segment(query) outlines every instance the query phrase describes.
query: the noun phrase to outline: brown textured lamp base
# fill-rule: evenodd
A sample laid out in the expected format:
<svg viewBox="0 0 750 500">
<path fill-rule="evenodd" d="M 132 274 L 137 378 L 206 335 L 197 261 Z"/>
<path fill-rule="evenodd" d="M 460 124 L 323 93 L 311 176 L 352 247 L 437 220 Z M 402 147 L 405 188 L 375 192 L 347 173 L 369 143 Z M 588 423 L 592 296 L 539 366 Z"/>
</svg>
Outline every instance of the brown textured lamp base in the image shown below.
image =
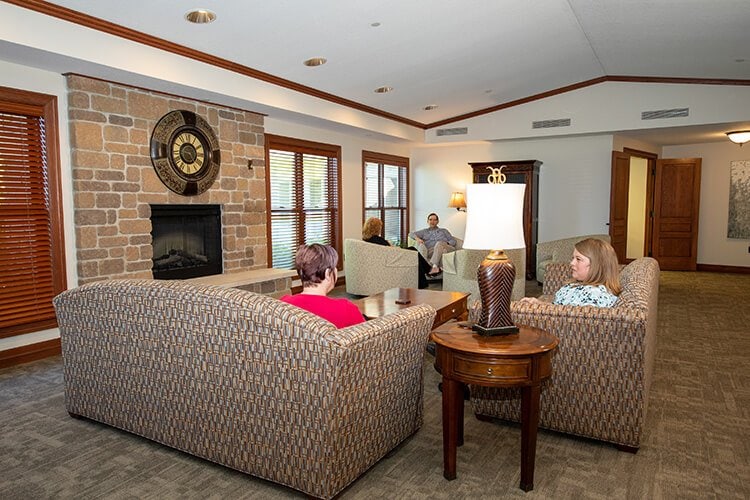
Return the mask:
<svg viewBox="0 0 750 500">
<path fill-rule="evenodd" d="M 518 333 L 518 329 L 513 323 L 510 312 L 510 301 L 515 275 L 515 267 L 503 250 L 492 250 L 485 258 L 478 268 L 477 275 L 482 307 L 481 320 L 473 328 L 478 334 L 487 336 Z"/>
</svg>

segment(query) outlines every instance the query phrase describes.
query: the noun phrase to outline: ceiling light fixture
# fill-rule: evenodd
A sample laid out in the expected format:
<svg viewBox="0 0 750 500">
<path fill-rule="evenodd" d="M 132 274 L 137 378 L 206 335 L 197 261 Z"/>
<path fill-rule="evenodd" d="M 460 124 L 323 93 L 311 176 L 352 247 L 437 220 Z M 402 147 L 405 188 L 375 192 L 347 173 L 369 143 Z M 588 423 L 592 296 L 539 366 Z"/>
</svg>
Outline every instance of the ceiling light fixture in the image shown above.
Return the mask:
<svg viewBox="0 0 750 500">
<path fill-rule="evenodd" d="M 306 66 L 311 67 L 315 67 L 320 66 L 326 63 L 328 59 L 321 57 L 315 57 L 304 61 L 303 64 Z"/>
<path fill-rule="evenodd" d="M 214 12 L 204 9 L 195 9 L 197 10 L 190 11 L 185 14 L 185 19 L 191 23 L 200 24 L 206 24 L 212 22 L 216 19 L 216 15 Z"/>
<path fill-rule="evenodd" d="M 424 106 L 423 110 L 430 111 L 438 108 L 438 105 L 434 104 L 431 104 Z"/>
<path fill-rule="evenodd" d="M 733 142 L 738 144 L 741 146 L 746 142 L 750 141 L 750 130 L 742 130 L 738 131 L 732 131 L 726 133 L 727 137 Z"/>
<path fill-rule="evenodd" d="M 390 92 L 394 89 L 393 88 L 389 86 L 382 86 L 375 89 L 374 92 L 382 94 Z"/>
</svg>

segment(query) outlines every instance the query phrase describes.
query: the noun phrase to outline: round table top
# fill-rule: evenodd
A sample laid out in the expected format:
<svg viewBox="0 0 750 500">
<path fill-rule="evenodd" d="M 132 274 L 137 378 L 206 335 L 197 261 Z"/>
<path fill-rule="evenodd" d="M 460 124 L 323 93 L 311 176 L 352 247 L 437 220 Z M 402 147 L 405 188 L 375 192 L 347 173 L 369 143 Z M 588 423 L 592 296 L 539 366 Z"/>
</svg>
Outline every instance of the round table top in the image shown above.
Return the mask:
<svg viewBox="0 0 750 500">
<path fill-rule="evenodd" d="M 521 356 L 545 353 L 556 348 L 558 344 L 557 337 L 541 329 L 517 324 L 519 332 L 514 334 L 490 336 L 481 336 L 468 327 L 459 326 L 458 322 L 449 322 L 432 331 L 431 338 L 437 345 L 445 347 L 455 351 L 469 352 L 473 354 L 484 354 L 498 356 Z"/>
</svg>

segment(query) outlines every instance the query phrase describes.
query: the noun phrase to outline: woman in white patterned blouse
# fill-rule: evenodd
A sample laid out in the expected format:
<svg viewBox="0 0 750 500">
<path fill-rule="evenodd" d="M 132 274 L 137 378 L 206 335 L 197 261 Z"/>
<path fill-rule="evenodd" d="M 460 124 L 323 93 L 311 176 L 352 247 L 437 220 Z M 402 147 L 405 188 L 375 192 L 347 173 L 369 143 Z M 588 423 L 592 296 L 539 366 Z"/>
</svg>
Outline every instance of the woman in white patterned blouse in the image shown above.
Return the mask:
<svg viewBox="0 0 750 500">
<path fill-rule="evenodd" d="M 573 305 L 582 306 L 587 305 L 599 307 L 612 307 L 616 302 L 621 290 L 619 279 L 619 266 L 616 254 L 612 246 L 608 242 L 593 238 L 589 238 L 576 243 L 571 262 L 570 262 L 573 280 L 562 287 L 556 292 L 553 303 L 563 305 Z M 525 297 L 521 301 L 530 303 L 539 302 L 537 298 Z"/>
</svg>

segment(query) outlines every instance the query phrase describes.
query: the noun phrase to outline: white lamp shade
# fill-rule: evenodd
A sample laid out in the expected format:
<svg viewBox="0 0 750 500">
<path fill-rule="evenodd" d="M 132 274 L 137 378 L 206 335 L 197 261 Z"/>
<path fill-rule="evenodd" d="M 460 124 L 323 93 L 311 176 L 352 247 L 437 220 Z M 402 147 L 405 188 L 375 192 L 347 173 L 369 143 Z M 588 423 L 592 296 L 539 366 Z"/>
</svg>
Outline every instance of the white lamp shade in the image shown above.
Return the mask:
<svg viewBox="0 0 750 500">
<path fill-rule="evenodd" d="M 465 238 L 462 248 L 488 250 L 500 250 L 520 248 L 525 248 L 523 224 L 523 208 L 525 184 L 467 184 L 466 189 L 467 217 Z"/>
</svg>

